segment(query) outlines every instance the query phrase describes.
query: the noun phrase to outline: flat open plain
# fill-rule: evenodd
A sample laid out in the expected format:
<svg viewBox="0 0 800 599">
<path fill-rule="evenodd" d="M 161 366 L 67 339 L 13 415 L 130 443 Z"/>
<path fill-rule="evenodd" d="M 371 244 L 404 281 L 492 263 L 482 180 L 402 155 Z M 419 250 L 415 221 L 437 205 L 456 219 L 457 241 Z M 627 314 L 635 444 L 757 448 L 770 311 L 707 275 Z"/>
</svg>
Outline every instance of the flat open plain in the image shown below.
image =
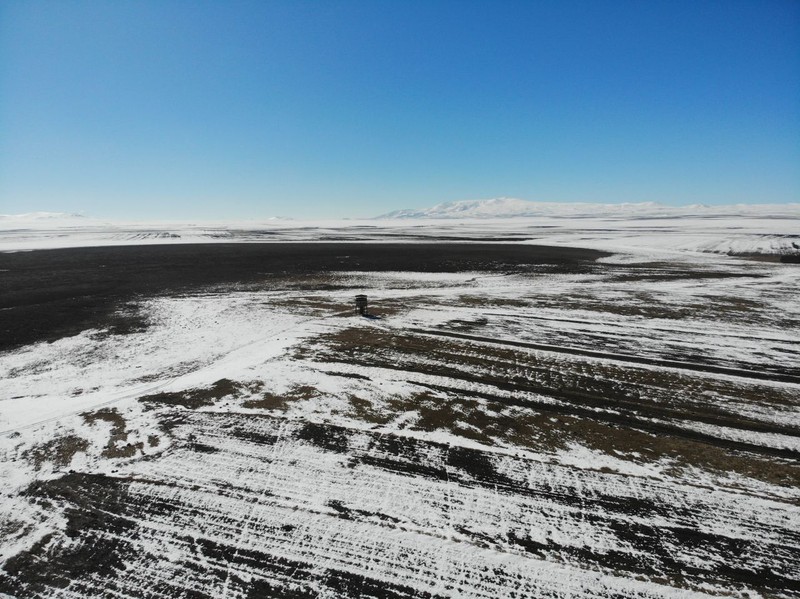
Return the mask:
<svg viewBox="0 0 800 599">
<path fill-rule="evenodd" d="M 800 595 L 800 275 L 797 265 L 748 261 L 714 255 L 626 257 L 594 250 L 517 244 L 441 243 L 271 243 L 83 248 L 0 253 L 0 470 L 0 594 L 16 597 L 421 597 L 787 597 Z M 351 305 L 357 292 L 369 295 L 371 317 L 356 316 Z"/>
</svg>

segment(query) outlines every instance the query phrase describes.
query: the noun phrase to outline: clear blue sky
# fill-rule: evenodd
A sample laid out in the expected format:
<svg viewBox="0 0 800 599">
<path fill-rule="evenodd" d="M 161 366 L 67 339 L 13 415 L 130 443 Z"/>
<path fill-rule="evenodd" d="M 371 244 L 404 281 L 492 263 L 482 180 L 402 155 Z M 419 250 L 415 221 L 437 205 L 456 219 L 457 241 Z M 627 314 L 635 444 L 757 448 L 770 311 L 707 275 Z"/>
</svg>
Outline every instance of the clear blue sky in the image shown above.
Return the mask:
<svg viewBox="0 0 800 599">
<path fill-rule="evenodd" d="M 197 218 L 373 216 L 391 209 L 426 206 L 443 201 L 509 196 L 542 201 L 654 201 L 670 203 L 800 202 L 800 1 L 648 1 L 334 1 L 29 1 L 4 0 L 0 5 L 0 212 L 65 211 L 120 218 Z"/>
</svg>

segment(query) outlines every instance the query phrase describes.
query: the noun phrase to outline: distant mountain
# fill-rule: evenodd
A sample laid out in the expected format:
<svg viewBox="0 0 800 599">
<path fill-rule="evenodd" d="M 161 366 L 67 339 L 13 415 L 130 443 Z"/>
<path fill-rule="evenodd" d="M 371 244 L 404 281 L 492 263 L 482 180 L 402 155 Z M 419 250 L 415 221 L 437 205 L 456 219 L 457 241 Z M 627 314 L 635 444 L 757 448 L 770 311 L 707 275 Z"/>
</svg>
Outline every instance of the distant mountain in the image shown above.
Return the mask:
<svg viewBox="0 0 800 599">
<path fill-rule="evenodd" d="M 781 204 L 773 205 L 751 204 L 742 204 L 723 206 L 710 206 L 699 204 L 684 206 L 667 206 L 653 202 L 612 204 L 536 202 L 512 198 L 495 198 L 484 200 L 469 200 L 441 203 L 430 208 L 398 210 L 376 217 L 380 219 L 470 219 L 540 217 L 594 218 L 598 217 L 615 218 L 666 218 L 684 216 L 705 216 L 709 217 L 732 216 L 770 217 L 774 216 L 800 218 L 800 204 Z"/>
</svg>

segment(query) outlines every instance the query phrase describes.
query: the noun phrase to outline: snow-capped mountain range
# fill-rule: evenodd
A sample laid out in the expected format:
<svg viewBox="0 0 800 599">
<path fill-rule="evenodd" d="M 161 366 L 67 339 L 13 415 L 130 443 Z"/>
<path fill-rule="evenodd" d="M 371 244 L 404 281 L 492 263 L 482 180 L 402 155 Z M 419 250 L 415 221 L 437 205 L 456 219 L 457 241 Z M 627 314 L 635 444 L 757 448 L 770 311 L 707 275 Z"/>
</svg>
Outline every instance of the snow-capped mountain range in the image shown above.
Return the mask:
<svg viewBox="0 0 800 599">
<path fill-rule="evenodd" d="M 429 208 L 396 210 L 378 217 L 380 219 L 410 219 L 429 218 L 436 219 L 553 217 L 654 218 L 671 218 L 681 216 L 706 216 L 711 217 L 728 216 L 743 216 L 767 218 L 800 218 L 800 204 L 745 204 L 714 206 L 698 204 L 683 206 L 669 206 L 653 202 L 608 204 L 594 203 L 565 203 L 528 201 L 514 198 L 496 198 L 480 200 L 466 200 L 441 203 Z"/>
</svg>

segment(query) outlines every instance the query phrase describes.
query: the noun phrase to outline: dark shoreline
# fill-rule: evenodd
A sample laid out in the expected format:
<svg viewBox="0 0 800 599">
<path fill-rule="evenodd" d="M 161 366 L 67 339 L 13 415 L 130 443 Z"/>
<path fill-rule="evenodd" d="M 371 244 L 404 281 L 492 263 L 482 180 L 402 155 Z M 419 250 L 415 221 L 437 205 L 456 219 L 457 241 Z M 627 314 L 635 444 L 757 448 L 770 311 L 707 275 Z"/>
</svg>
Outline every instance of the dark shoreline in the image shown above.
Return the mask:
<svg viewBox="0 0 800 599">
<path fill-rule="evenodd" d="M 142 326 L 136 315 L 121 316 L 116 312 L 128 302 L 145 297 L 194 291 L 210 286 L 236 284 L 255 284 L 277 276 L 288 277 L 347 271 L 406 271 L 439 272 L 484 271 L 497 272 L 535 272 L 544 268 L 551 272 L 583 272 L 598 258 L 610 254 L 596 250 L 517 244 L 467 243 L 227 243 L 94 247 L 38 250 L 0 254 L 0 352 L 39 341 L 51 341 L 92 328 L 111 328 L 121 333 Z"/>
</svg>

